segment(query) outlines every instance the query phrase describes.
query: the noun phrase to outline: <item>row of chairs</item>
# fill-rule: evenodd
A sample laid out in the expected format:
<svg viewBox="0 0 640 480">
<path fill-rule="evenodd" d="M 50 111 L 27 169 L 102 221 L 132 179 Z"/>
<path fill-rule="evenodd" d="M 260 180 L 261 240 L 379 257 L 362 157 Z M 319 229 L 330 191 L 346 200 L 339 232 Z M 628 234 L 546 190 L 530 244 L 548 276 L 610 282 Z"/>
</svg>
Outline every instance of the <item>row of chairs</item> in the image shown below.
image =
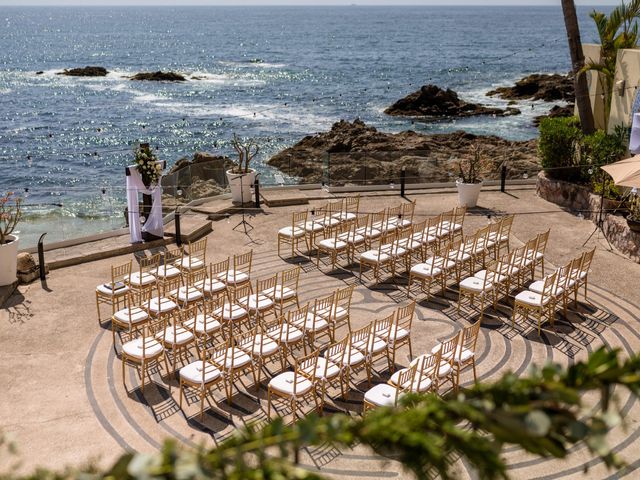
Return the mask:
<svg viewBox="0 0 640 480">
<path fill-rule="evenodd" d="M 530 312 L 536 313 L 538 326 L 538 335 L 541 335 L 541 326 L 546 318 L 554 325 L 555 315 L 558 305 L 562 304 L 564 316 L 567 317 L 567 307 L 572 298 L 576 307 L 579 288 L 584 287 L 584 297 L 587 301 L 588 276 L 595 249 L 583 253 L 570 261 L 542 279 L 532 283 L 523 291 L 516 295 L 512 315 L 512 325 L 515 325 L 516 316 L 519 312 L 527 321 Z"/>
<path fill-rule="evenodd" d="M 426 293 L 428 301 L 431 294 L 432 283 L 440 284 L 442 292 L 446 291 L 447 282 L 451 277 L 455 277 L 456 283 L 460 283 L 462 276 L 465 272 L 471 275 L 479 268 L 484 268 L 488 257 L 496 259 L 503 249 L 510 249 L 509 242 L 513 216 L 508 216 L 479 229 L 476 232 L 442 246 L 438 252 L 434 252 L 432 256 L 410 268 L 406 295 L 411 296 L 412 287 L 415 282 L 420 282 L 422 292 Z M 545 250 L 542 242 L 539 247 Z"/>
<path fill-rule="evenodd" d="M 397 371 L 391 376 L 386 384 L 378 384 L 366 392 L 364 398 L 364 411 L 381 406 L 395 406 L 402 395 L 409 392 L 416 393 L 436 392 L 440 393 L 443 387 L 449 385 L 455 391 L 459 390 L 460 375 L 466 368 L 472 368 L 475 383 L 477 381 L 476 364 L 476 346 L 481 322 L 476 322 L 435 346 L 430 353 L 421 355 L 413 359 L 407 367 Z"/>
</svg>

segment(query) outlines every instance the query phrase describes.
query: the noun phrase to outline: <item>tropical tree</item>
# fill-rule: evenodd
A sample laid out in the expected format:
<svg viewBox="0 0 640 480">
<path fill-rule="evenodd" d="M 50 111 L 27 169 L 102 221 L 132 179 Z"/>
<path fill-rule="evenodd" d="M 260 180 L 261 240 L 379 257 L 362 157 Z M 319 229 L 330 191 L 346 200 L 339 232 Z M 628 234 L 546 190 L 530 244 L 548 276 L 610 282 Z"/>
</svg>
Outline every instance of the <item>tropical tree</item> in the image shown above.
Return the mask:
<svg viewBox="0 0 640 480">
<path fill-rule="evenodd" d="M 583 78 L 586 71 L 594 71 L 599 73 L 603 86 L 605 131 L 608 125 L 618 50 L 638 47 L 639 37 L 637 19 L 640 14 L 640 0 L 633 0 L 628 3 L 623 2 L 612 10 L 609 15 L 595 10 L 590 13 L 590 17 L 594 20 L 601 45 L 600 59 L 596 61 L 590 60 L 579 70 L 579 76 Z"/>
<path fill-rule="evenodd" d="M 593 115 L 589 97 L 588 85 L 586 76 L 578 74 L 584 67 L 584 57 L 583 53 L 579 27 L 574 0 L 561 0 L 570 53 L 572 64 L 572 69 L 574 76 L 574 87 L 577 106 L 582 130 L 585 135 L 593 133 L 595 129 Z"/>
<path fill-rule="evenodd" d="M 466 390 L 441 397 L 435 394 L 405 396 L 397 408 L 378 408 L 363 416 L 340 414 L 321 417 L 312 414 L 292 425 L 285 425 L 280 418 L 259 429 L 250 427 L 239 429 L 229 438 L 211 450 L 194 450 L 178 446 L 175 441 L 166 441 L 161 452 L 153 454 L 128 454 L 120 458 L 110 470 L 100 473 L 93 471 L 52 474 L 42 471 L 29 479 L 93 480 L 108 479 L 170 480 L 321 479 L 323 474 L 303 469 L 297 465 L 298 453 L 304 447 L 330 444 L 347 449 L 357 444 L 366 445 L 379 454 L 395 458 L 420 479 L 440 478 L 444 480 L 455 478 L 455 462 L 460 459 L 472 465 L 481 479 L 509 479 L 508 472 L 502 452 L 505 445 L 516 445 L 539 457 L 563 458 L 569 455 L 572 446 L 582 444 L 612 469 L 624 466 L 606 442 L 608 431 L 622 421 L 617 402 L 611 402 L 613 390 L 627 389 L 637 397 L 640 392 L 640 355 L 622 359 L 619 351 L 602 348 L 590 354 L 587 360 L 564 368 L 557 364 L 548 364 L 541 368 L 533 368 L 528 375 L 506 374 L 495 383 L 479 383 Z M 0 469 L 0 478 L 11 480 L 16 478 Z M 584 399 L 589 392 L 594 393 L 593 403 L 585 404 Z"/>
</svg>

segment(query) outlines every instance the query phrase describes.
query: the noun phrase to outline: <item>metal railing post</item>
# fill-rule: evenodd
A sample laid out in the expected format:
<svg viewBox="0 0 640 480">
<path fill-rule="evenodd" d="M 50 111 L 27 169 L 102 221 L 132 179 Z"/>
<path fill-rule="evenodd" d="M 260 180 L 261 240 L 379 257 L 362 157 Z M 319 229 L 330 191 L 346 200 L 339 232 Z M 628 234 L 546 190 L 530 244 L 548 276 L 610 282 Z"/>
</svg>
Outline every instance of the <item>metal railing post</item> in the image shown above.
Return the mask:
<svg viewBox="0 0 640 480">
<path fill-rule="evenodd" d="M 404 165 L 401 169 L 400 175 L 401 185 L 400 193 L 401 197 L 405 198 L 405 191 L 406 171 Z"/>
<path fill-rule="evenodd" d="M 503 164 L 501 168 L 501 184 L 500 191 L 504 193 L 505 192 L 505 188 L 507 173 L 507 169 L 506 165 Z"/>
<path fill-rule="evenodd" d="M 43 240 L 46 234 L 46 232 L 39 237 L 38 243 L 38 256 L 39 268 L 40 278 L 43 282 L 46 278 L 46 267 L 45 262 L 44 251 Z"/>
<path fill-rule="evenodd" d="M 180 215 L 178 208 L 177 208 L 174 214 L 175 229 L 176 243 L 178 247 L 182 246 L 181 232 Z"/>
</svg>

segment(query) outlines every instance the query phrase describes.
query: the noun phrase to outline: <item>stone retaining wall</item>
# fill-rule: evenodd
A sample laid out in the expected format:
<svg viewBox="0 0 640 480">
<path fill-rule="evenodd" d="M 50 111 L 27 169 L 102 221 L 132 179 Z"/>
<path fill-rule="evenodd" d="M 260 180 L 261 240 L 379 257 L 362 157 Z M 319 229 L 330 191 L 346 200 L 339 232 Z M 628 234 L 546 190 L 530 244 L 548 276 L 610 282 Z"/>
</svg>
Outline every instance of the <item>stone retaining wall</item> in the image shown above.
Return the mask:
<svg viewBox="0 0 640 480">
<path fill-rule="evenodd" d="M 596 223 L 600 206 L 600 196 L 594 194 L 588 189 L 582 186 L 567 182 L 548 178 L 544 172 L 540 172 L 537 179 L 536 190 L 539 197 L 565 208 L 576 214 L 582 213 L 584 217 Z M 630 230 L 626 221 L 622 216 L 604 213 L 603 231 L 610 243 L 623 253 L 640 264 L 640 234 Z M 603 211 L 614 210 L 617 206 L 617 202 L 604 199 Z"/>
</svg>

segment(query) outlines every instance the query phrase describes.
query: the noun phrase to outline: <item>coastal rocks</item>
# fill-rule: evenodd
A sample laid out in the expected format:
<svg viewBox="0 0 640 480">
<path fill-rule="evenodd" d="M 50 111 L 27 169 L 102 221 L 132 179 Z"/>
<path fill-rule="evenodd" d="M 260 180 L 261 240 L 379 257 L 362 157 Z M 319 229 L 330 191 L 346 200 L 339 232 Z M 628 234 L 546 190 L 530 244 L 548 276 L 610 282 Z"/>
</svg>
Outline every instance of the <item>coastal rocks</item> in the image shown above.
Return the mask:
<svg viewBox="0 0 640 480">
<path fill-rule="evenodd" d="M 538 171 L 537 140 L 511 141 L 493 136 L 478 136 L 460 131 L 448 134 L 425 135 L 410 131 L 394 134 L 381 132 L 359 120 L 351 122 L 341 120 L 333 125 L 330 131 L 305 137 L 296 144 L 273 156 L 267 163 L 288 175 L 299 178 L 302 183 L 319 183 L 327 180 L 333 185 L 377 183 L 386 183 L 399 178 L 401 167 L 405 168 L 407 181 L 411 183 L 442 182 L 452 182 L 457 174 L 455 167 L 455 158 L 471 158 L 473 154 L 471 147 L 475 145 L 480 147 L 487 162 L 483 172 L 487 178 L 499 178 L 501 162 L 509 162 L 509 177 L 519 177 L 523 171 Z"/>
<path fill-rule="evenodd" d="M 479 115 L 495 115 L 502 116 L 519 114 L 520 110 L 512 108 L 503 109 L 492 107 L 486 107 L 481 105 L 466 102 L 458 97 L 457 93 L 450 89 L 445 90 L 435 85 L 424 85 L 417 91 L 398 101 L 384 111 L 386 114 L 394 116 L 450 117 L 465 117 Z"/>
<path fill-rule="evenodd" d="M 109 73 L 104 67 L 94 66 L 87 66 L 85 67 L 69 69 L 66 69 L 61 72 L 58 72 L 57 75 L 75 76 L 88 77 L 98 77 L 105 76 Z"/>
<path fill-rule="evenodd" d="M 558 74 L 532 74 L 516 82 L 514 86 L 510 87 L 499 87 L 488 92 L 486 96 L 497 96 L 503 99 L 512 100 L 520 100 L 525 99 L 540 100 L 551 102 L 560 100 L 571 101 L 575 99 L 573 76 Z"/>
<path fill-rule="evenodd" d="M 169 72 L 157 71 L 155 72 L 142 72 L 138 73 L 131 77 L 131 80 L 144 81 L 184 81 L 188 80 L 182 75 L 174 72 Z"/>
<path fill-rule="evenodd" d="M 18 253 L 17 260 L 17 277 L 20 284 L 24 284 L 29 283 L 40 277 L 40 270 L 32 255 L 26 252 Z M 48 272 L 48 267 L 45 266 L 45 272 Z"/>
<path fill-rule="evenodd" d="M 569 104 L 564 106 L 554 105 L 547 115 L 543 115 L 535 117 L 534 121 L 534 125 L 538 126 L 541 120 L 545 118 L 565 117 L 569 117 L 574 115 L 574 104 Z"/>
</svg>

